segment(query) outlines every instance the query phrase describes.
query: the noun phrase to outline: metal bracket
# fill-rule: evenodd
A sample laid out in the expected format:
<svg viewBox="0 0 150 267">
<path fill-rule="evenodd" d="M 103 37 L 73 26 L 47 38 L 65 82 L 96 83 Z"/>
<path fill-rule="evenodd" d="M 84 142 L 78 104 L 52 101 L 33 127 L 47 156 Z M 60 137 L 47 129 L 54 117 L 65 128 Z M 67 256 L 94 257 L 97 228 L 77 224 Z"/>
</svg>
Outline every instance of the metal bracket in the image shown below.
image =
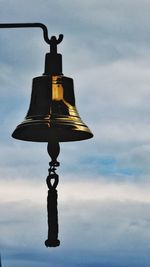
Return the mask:
<svg viewBox="0 0 150 267">
<path fill-rule="evenodd" d="M 33 28 L 37 27 L 42 29 L 43 31 L 43 36 L 46 43 L 50 45 L 50 46 L 55 44 L 56 46 L 63 40 L 63 36 L 64 35 L 60 34 L 58 39 L 57 40 L 55 36 L 50 37 L 52 38 L 50 39 L 49 40 L 48 34 L 48 30 L 46 26 L 42 23 L 0 23 L 0 28 L 26 28 L 35 27 Z"/>
</svg>

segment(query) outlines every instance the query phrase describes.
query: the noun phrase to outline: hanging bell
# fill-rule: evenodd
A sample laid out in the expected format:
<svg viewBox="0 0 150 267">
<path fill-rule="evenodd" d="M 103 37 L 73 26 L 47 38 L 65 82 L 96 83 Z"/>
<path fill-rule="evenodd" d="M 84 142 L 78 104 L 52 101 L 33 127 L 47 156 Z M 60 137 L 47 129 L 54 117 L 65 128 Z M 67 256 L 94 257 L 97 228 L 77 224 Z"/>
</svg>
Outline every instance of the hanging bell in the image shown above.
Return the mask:
<svg viewBox="0 0 150 267">
<path fill-rule="evenodd" d="M 88 139 L 94 136 L 81 119 L 76 109 L 74 92 L 73 79 L 66 77 L 62 74 L 62 58 L 61 54 L 57 54 L 57 44 L 61 42 L 63 36 L 59 35 L 58 41 L 54 35 L 49 41 L 50 47 L 50 53 L 46 53 L 45 66 L 45 70 L 43 75 L 33 79 L 30 106 L 24 121 L 18 125 L 12 135 L 14 138 L 26 141 L 48 142 L 47 150 L 51 160 L 49 164 L 50 168 L 48 169 L 49 173 L 47 179 L 48 192 L 47 201 L 48 237 L 45 243 L 46 247 L 56 247 L 60 245 L 60 242 L 58 238 L 58 232 L 59 228 L 58 221 L 57 196 L 58 197 L 56 188 L 58 184 L 59 178 L 55 171 L 59 164 L 57 160 L 60 151 L 59 142 L 76 141 Z M 50 182 L 54 179 L 54 183 Z"/>
<path fill-rule="evenodd" d="M 57 54 L 57 48 L 56 38 L 53 37 L 53 42 L 51 46 L 51 52 L 46 54 L 45 67 L 45 71 L 43 75 L 33 79 L 31 99 L 30 106 L 24 121 L 16 127 L 15 131 L 13 132 L 12 137 L 20 140 L 42 142 L 59 142 L 76 141 L 88 139 L 94 136 L 89 129 L 80 118 L 75 105 L 75 101 L 73 83 L 73 79 L 66 77 L 62 74 L 62 58 L 61 54 Z"/>
</svg>

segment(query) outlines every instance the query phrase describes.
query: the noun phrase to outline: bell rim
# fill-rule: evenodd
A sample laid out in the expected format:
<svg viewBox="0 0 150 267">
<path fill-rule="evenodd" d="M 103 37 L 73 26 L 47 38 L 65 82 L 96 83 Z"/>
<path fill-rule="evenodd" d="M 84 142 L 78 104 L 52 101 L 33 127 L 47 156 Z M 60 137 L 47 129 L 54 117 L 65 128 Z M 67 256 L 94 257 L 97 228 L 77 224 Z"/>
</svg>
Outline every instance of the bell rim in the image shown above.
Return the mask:
<svg viewBox="0 0 150 267">
<path fill-rule="evenodd" d="M 20 128 L 16 128 L 14 132 L 12 133 L 12 137 L 15 139 L 23 141 L 36 142 L 65 142 L 82 141 L 87 140 L 93 137 L 93 134 L 89 131 L 85 131 L 75 130 L 69 131 L 69 134 L 67 134 L 67 130 L 63 130 L 63 136 L 61 133 L 61 128 L 57 129 L 58 130 L 61 137 L 58 136 L 60 135 L 51 134 L 52 130 L 50 127 L 48 130 L 46 134 L 40 134 L 39 136 L 39 131 L 37 135 L 30 132 L 30 130 L 26 131 L 26 134 L 23 128 L 22 127 Z M 53 129 L 55 133 L 57 132 L 55 130 Z M 21 133 L 22 131 L 23 133 L 23 134 Z"/>
<path fill-rule="evenodd" d="M 51 141 L 62 142 L 77 141 L 81 141 L 89 139 L 93 137 L 93 135 L 89 128 L 84 124 L 83 126 L 75 125 L 68 125 L 62 124 L 62 128 L 60 124 L 58 125 L 60 126 L 51 127 L 46 123 L 36 123 L 28 124 L 21 124 L 17 126 L 17 127 L 12 134 L 12 137 L 16 139 L 24 141 L 41 142 L 47 142 Z"/>
</svg>

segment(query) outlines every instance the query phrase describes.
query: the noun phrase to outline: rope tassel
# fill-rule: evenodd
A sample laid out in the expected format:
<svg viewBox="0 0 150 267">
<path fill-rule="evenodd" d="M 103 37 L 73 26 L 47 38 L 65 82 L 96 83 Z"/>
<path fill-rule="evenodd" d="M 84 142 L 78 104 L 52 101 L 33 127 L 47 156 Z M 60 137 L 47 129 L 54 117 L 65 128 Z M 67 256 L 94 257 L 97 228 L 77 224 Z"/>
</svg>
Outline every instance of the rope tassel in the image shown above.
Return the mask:
<svg viewBox="0 0 150 267">
<path fill-rule="evenodd" d="M 46 181 L 49 189 L 48 191 L 47 202 L 48 223 L 48 238 L 45 242 L 46 247 L 55 247 L 60 245 L 60 241 L 58 239 L 58 216 L 57 203 L 57 199 L 58 197 L 56 188 L 58 184 L 59 180 L 59 176 L 57 175 L 55 171 L 57 166 L 59 166 L 59 162 L 56 161 L 57 155 L 56 150 L 60 150 L 58 149 L 56 149 L 56 146 L 48 144 L 48 152 L 52 159 L 53 160 L 49 163 L 50 167 L 49 170 L 49 174 Z M 52 185 L 52 180 L 54 180 L 53 184 Z M 57 143 L 57 146 L 59 149 L 58 145 Z"/>
</svg>

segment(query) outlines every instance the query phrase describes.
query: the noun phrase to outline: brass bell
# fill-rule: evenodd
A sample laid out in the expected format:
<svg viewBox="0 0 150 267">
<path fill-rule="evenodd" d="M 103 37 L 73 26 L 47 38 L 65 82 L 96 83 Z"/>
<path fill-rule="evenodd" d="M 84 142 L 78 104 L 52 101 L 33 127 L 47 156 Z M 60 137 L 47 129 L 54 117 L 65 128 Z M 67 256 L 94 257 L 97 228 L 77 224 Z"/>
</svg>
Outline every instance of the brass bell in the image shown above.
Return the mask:
<svg viewBox="0 0 150 267">
<path fill-rule="evenodd" d="M 58 42 L 55 37 L 52 37 L 51 49 L 50 53 L 46 53 L 45 67 L 45 71 L 43 75 L 35 78 L 33 80 L 31 99 L 30 106 L 24 121 L 18 125 L 12 135 L 14 138 L 27 141 L 46 142 L 59 142 L 76 141 L 88 139 L 94 136 L 89 129 L 80 118 L 75 105 L 75 101 L 73 83 L 73 79 L 66 77 L 62 74 L 62 58 L 61 54 L 57 54 L 57 46 Z"/>
<path fill-rule="evenodd" d="M 75 104 L 74 90 L 73 83 L 73 79 L 66 77 L 62 74 L 62 55 L 57 53 L 57 45 L 63 40 L 63 35 L 59 35 L 58 41 L 54 35 L 49 40 L 47 28 L 44 24 L 38 23 L 17 23 L 11 24 L 0 24 L 0 28 L 41 27 L 43 31 L 44 40 L 50 45 L 50 53 L 46 53 L 45 64 L 45 70 L 43 75 L 33 79 L 31 99 L 29 109 L 24 121 L 18 125 L 11 136 L 17 139 L 27 141 L 48 142 L 47 149 L 49 155 L 51 159 L 49 163 L 48 175 L 46 180 L 48 188 L 47 203 L 48 238 L 45 242 L 46 247 L 56 247 L 60 245 L 60 242 L 58 238 L 58 232 L 59 228 L 58 221 L 57 198 L 58 196 L 56 187 L 57 187 L 59 181 L 59 177 L 56 173 L 56 168 L 60 165 L 57 160 L 60 150 L 59 142 L 76 141 L 88 139 L 94 136 L 93 135 L 87 126 L 82 121 L 77 111 Z"/>
</svg>

